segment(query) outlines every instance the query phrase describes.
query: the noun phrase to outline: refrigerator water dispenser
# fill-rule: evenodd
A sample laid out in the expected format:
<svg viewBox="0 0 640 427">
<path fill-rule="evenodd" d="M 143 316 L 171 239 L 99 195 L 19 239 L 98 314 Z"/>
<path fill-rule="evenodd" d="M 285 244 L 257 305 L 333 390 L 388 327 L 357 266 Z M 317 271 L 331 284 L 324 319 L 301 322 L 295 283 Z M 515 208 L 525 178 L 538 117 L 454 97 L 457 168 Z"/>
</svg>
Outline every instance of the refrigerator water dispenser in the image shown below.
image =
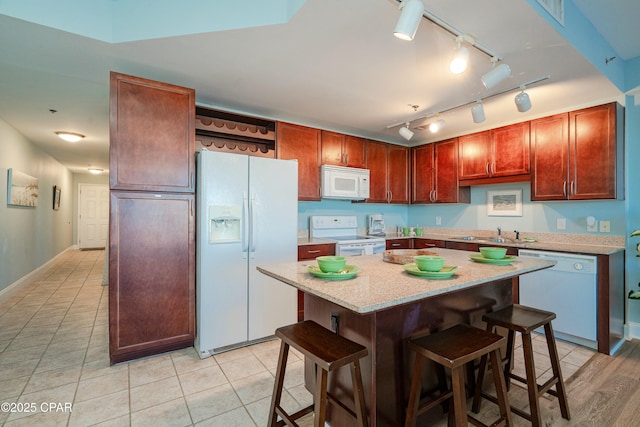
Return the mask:
<svg viewBox="0 0 640 427">
<path fill-rule="evenodd" d="M 231 206 L 211 205 L 209 208 L 209 243 L 213 244 L 222 243 L 241 242 L 241 206 Z"/>
</svg>

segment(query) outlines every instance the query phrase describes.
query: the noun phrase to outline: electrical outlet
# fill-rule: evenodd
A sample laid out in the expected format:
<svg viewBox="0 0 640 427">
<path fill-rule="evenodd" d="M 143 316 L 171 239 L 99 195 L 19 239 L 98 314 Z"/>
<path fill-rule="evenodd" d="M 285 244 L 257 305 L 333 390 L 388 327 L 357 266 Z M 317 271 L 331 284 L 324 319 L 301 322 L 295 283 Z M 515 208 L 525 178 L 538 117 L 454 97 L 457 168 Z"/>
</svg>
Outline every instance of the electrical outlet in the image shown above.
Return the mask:
<svg viewBox="0 0 640 427">
<path fill-rule="evenodd" d="M 442 224 L 442 220 L 441 216 L 436 216 L 435 221 L 436 225 L 440 225 Z"/>
<path fill-rule="evenodd" d="M 610 231 L 610 221 L 608 220 L 601 220 L 599 223 L 599 231 L 602 233 L 609 233 Z"/>
<path fill-rule="evenodd" d="M 557 222 L 556 227 L 558 230 L 565 230 L 566 228 L 566 218 L 557 218 Z"/>
<path fill-rule="evenodd" d="M 339 315 L 336 313 L 331 313 L 330 316 L 330 326 L 331 330 L 337 334 L 338 333 L 339 325 Z"/>
<path fill-rule="evenodd" d="M 598 230 L 598 223 L 595 217 L 591 216 L 590 216 L 586 218 L 587 229 L 586 227 L 587 232 L 597 232 Z"/>
</svg>

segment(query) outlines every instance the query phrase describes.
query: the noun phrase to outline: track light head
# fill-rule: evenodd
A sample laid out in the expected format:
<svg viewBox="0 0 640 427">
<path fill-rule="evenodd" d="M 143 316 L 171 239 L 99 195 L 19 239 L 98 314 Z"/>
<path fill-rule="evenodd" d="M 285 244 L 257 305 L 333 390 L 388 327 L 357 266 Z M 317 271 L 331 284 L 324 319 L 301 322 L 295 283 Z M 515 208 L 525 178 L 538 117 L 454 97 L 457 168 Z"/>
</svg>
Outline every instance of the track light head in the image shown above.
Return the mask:
<svg viewBox="0 0 640 427">
<path fill-rule="evenodd" d="M 519 112 L 525 112 L 530 110 L 532 106 L 531 101 L 528 94 L 525 92 L 523 87 L 521 92 L 515 96 L 514 100 L 516 105 Z"/>
<path fill-rule="evenodd" d="M 495 67 L 481 77 L 482 82 L 487 89 L 490 89 L 500 83 L 504 80 L 509 77 L 511 73 L 511 69 L 507 64 L 503 63 Z"/>
<path fill-rule="evenodd" d="M 403 40 L 413 40 L 421 19 L 422 19 L 424 11 L 424 6 L 421 0 L 404 0 L 402 4 L 402 11 L 395 28 L 394 33 L 395 36 Z"/>
<path fill-rule="evenodd" d="M 445 124 L 445 121 L 442 119 L 438 119 L 440 120 L 435 121 L 430 124 L 429 125 L 429 130 L 433 133 L 435 133 L 444 128 Z"/>
<path fill-rule="evenodd" d="M 460 46 L 458 42 L 458 46 L 455 51 L 454 56 L 449 66 L 450 70 L 453 74 L 460 74 L 466 70 L 470 53 L 468 48 L 464 46 Z"/>
<path fill-rule="evenodd" d="M 409 122 L 407 122 L 406 125 L 406 127 L 402 127 L 399 129 L 399 133 L 402 137 L 408 141 L 413 137 L 414 133 L 414 132 L 409 129 Z"/>
<path fill-rule="evenodd" d="M 479 100 L 471 109 L 472 116 L 474 124 L 475 123 L 480 123 L 484 122 L 486 118 L 484 110 L 483 105 Z"/>
</svg>

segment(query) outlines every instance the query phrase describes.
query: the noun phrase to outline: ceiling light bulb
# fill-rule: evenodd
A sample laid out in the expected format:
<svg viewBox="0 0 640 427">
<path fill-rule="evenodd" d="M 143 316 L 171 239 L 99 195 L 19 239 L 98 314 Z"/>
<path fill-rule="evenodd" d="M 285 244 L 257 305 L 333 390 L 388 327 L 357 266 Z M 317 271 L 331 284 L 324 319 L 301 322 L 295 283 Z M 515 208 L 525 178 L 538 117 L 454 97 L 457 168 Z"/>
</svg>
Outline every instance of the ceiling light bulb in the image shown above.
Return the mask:
<svg viewBox="0 0 640 427">
<path fill-rule="evenodd" d="M 451 62 L 449 67 L 451 72 L 455 74 L 460 74 L 466 70 L 469 57 L 469 49 L 464 46 L 461 46 L 456 49 L 453 60 Z"/>
<path fill-rule="evenodd" d="M 478 101 L 471 109 L 472 116 L 474 124 L 475 123 L 480 123 L 484 122 L 486 118 L 482 103 Z"/>
<path fill-rule="evenodd" d="M 402 11 L 394 31 L 395 36 L 403 40 L 413 40 L 421 19 L 422 19 L 424 11 L 424 6 L 421 0 L 404 0 L 403 2 Z"/>
<path fill-rule="evenodd" d="M 525 112 L 531 109 L 532 104 L 528 94 L 524 90 L 515 96 L 514 100 L 516 105 L 519 112 Z"/>
<path fill-rule="evenodd" d="M 413 137 L 414 133 L 409 128 L 409 124 L 407 121 L 406 126 L 407 127 L 402 127 L 399 129 L 399 133 L 402 137 L 408 141 L 409 140 Z"/>
<path fill-rule="evenodd" d="M 59 131 L 54 133 L 60 137 L 60 138 L 66 141 L 71 142 L 75 142 L 79 141 L 85 137 L 84 135 L 77 133 L 63 131 Z"/>
<path fill-rule="evenodd" d="M 511 70 L 508 65 L 503 63 L 497 66 L 482 76 L 481 79 L 485 87 L 489 89 L 495 86 L 510 76 Z"/>
<path fill-rule="evenodd" d="M 429 124 L 429 129 L 432 133 L 436 133 L 437 132 L 443 128 L 445 124 L 444 120 L 440 119 L 436 121 Z"/>
<path fill-rule="evenodd" d="M 103 171 L 103 169 L 97 168 L 95 168 L 89 167 L 88 170 L 90 173 L 95 174 L 101 174 Z"/>
</svg>

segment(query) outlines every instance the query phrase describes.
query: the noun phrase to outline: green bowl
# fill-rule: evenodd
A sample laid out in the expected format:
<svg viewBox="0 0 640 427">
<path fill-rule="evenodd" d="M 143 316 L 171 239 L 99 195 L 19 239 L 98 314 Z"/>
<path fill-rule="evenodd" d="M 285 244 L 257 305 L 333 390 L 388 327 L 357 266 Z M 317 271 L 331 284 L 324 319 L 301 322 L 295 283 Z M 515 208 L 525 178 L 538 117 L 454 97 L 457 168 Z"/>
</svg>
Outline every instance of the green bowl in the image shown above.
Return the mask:
<svg viewBox="0 0 640 427">
<path fill-rule="evenodd" d="M 321 256 L 316 258 L 316 260 L 321 271 L 327 273 L 334 272 L 338 272 L 345 268 L 346 262 L 346 258 L 341 256 Z"/>
<path fill-rule="evenodd" d="M 443 268 L 445 259 L 441 256 L 429 255 L 419 255 L 414 257 L 414 260 L 419 270 L 424 271 L 435 272 L 439 271 Z"/>
<path fill-rule="evenodd" d="M 502 259 L 505 257 L 507 249 L 506 248 L 492 247 L 480 247 L 479 250 L 483 257 L 490 259 Z"/>
</svg>

